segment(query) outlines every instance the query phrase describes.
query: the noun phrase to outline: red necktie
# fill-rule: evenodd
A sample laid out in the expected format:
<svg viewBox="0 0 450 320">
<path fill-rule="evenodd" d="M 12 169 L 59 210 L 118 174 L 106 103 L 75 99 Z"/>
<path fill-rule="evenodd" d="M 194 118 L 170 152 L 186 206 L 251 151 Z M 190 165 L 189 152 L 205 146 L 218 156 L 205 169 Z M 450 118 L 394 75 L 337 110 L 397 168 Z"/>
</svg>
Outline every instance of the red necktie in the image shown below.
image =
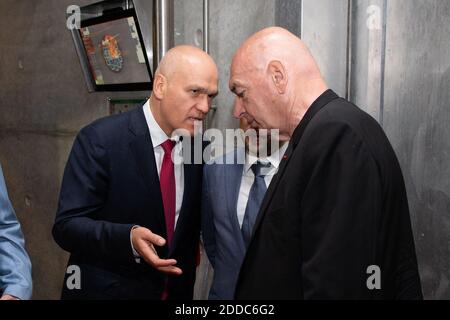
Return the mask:
<svg viewBox="0 0 450 320">
<path fill-rule="evenodd" d="M 172 152 L 175 142 L 171 140 L 167 140 L 161 145 L 164 151 L 164 155 L 160 175 L 160 187 L 162 196 L 165 218 L 166 223 L 167 241 L 168 246 L 170 247 L 174 232 L 176 204 L 176 191 L 174 171 L 174 164 L 172 160 Z M 161 298 L 163 300 L 167 300 L 168 296 L 168 282 L 166 278 L 164 282 L 164 289 Z"/>
<path fill-rule="evenodd" d="M 172 160 L 172 151 L 175 145 L 175 141 L 167 140 L 161 145 L 164 151 L 164 155 L 161 169 L 160 174 L 160 186 L 161 190 L 164 209 L 166 225 L 167 237 L 167 241 L 169 246 L 171 245 L 174 232 L 175 221 L 176 201 L 176 192 L 174 170 L 174 164 Z"/>
</svg>

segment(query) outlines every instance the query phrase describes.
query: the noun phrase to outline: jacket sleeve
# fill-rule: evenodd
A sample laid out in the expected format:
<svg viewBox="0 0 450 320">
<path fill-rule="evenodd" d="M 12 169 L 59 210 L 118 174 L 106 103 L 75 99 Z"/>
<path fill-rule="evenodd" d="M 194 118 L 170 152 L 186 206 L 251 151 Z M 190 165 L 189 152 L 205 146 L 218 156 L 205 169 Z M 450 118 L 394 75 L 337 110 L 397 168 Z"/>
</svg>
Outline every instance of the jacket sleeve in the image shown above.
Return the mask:
<svg viewBox="0 0 450 320">
<path fill-rule="evenodd" d="M 75 141 L 65 169 L 61 188 L 57 213 L 53 230 L 53 235 L 56 242 L 65 250 L 72 253 L 123 261 L 132 261 L 133 255 L 130 243 L 130 233 L 133 225 L 116 223 L 97 219 L 98 213 L 104 206 L 108 193 L 110 175 L 107 148 L 101 143 L 95 130 L 91 125 L 81 131 Z"/>
<path fill-rule="evenodd" d="M 30 299 L 32 294 L 31 262 L 25 248 L 25 244 L 24 237 L 21 230 L 20 225 L 15 215 L 14 210 L 9 199 L 2 171 L 0 166 L 0 292 L 17 297 L 22 300 Z"/>
<path fill-rule="evenodd" d="M 215 265 L 216 245 L 215 240 L 215 230 L 214 225 L 213 214 L 209 192 L 208 183 L 208 177 L 207 173 L 209 165 L 207 163 L 204 167 L 203 179 L 202 194 L 202 236 L 203 244 L 209 260 L 214 269 Z"/>
</svg>

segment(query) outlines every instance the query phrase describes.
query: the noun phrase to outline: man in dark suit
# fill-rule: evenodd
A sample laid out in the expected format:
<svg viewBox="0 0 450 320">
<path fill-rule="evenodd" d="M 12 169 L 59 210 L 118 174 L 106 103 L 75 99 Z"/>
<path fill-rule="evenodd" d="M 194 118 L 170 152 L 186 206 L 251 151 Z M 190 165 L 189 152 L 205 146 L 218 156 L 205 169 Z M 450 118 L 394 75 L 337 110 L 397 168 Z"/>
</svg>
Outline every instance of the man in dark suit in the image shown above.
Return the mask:
<svg viewBox="0 0 450 320">
<path fill-rule="evenodd" d="M 243 135 L 240 143 L 236 149 L 212 161 L 204 166 L 202 201 L 202 236 L 205 249 L 214 271 L 214 276 L 209 296 L 213 300 L 230 300 L 234 298 L 235 285 L 251 234 L 254 223 L 267 187 L 278 169 L 281 158 L 287 148 L 287 143 L 283 143 L 280 148 L 279 141 L 271 141 L 270 137 L 264 133 L 260 134 L 250 126 L 245 118 L 240 118 L 240 125 Z"/>
<path fill-rule="evenodd" d="M 217 93 L 218 71 L 213 59 L 200 49 L 188 46 L 180 46 L 172 49 L 165 55 L 156 72 L 151 98 L 144 106 L 130 112 L 96 121 L 81 130 L 74 143 L 64 174 L 53 235 L 57 243 L 64 249 L 70 252 L 69 266 L 63 289 L 62 299 L 192 299 L 196 265 L 196 257 L 199 241 L 202 164 L 176 162 L 173 157 L 182 153 L 186 139 L 172 133 L 179 128 L 193 137 L 195 123 L 202 120 L 208 112 L 213 98 Z M 81 282 L 77 284 L 76 270 Z"/>
<path fill-rule="evenodd" d="M 326 86 L 315 60 L 300 39 L 282 28 L 268 28 L 257 33 L 247 40 L 236 53 L 231 66 L 230 88 L 237 96 L 234 109 L 235 117 L 245 117 L 254 126 L 269 129 L 279 129 L 281 139 L 290 139 L 289 146 L 264 198 L 240 273 L 235 294 L 237 299 L 421 299 L 422 295 L 404 182 L 398 161 L 390 144 L 382 129 L 375 120 L 351 103 L 339 97 Z"/>
</svg>

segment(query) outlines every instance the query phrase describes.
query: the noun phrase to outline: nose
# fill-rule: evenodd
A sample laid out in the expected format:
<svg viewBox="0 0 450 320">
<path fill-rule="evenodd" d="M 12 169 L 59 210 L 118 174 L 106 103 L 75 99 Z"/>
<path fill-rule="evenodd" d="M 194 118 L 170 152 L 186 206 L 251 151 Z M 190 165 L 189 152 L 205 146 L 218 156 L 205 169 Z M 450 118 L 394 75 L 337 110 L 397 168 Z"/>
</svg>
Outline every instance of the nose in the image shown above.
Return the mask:
<svg viewBox="0 0 450 320">
<path fill-rule="evenodd" d="M 242 103 L 238 97 L 236 97 L 235 100 L 233 112 L 233 116 L 238 119 L 242 117 L 245 112 L 245 111 L 244 107 Z"/>
<path fill-rule="evenodd" d="M 209 111 L 210 105 L 210 101 L 208 95 L 204 95 L 204 97 L 199 101 L 197 105 L 197 109 L 203 113 L 203 114 L 207 114 Z"/>
</svg>

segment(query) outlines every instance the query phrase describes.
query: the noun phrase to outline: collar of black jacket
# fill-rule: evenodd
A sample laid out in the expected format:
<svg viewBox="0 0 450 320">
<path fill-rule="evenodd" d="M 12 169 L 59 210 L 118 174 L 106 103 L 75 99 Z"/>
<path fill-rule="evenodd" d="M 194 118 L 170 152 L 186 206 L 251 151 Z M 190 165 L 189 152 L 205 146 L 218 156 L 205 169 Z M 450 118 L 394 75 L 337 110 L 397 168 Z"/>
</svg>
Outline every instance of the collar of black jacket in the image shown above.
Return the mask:
<svg viewBox="0 0 450 320">
<path fill-rule="evenodd" d="M 317 113 L 319 111 L 326 105 L 333 100 L 334 100 L 340 97 L 332 90 L 328 89 L 317 98 L 313 103 L 305 114 L 303 118 L 295 129 L 291 139 L 294 149 L 299 142 L 307 126 L 311 120 Z"/>
</svg>

